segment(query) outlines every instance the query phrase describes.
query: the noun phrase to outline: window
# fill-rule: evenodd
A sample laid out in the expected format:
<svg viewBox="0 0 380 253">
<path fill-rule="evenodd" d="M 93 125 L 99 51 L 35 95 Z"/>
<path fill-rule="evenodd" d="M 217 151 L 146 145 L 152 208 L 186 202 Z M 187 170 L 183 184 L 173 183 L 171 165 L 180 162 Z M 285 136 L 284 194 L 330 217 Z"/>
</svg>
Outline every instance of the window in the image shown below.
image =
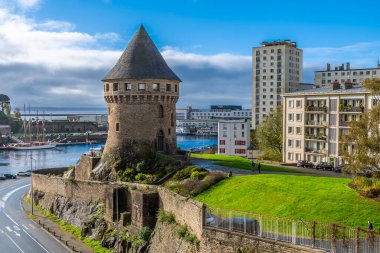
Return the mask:
<svg viewBox="0 0 380 253">
<path fill-rule="evenodd" d="M 295 142 L 295 146 L 296 148 L 300 148 L 301 146 L 301 141 L 300 140 L 296 140 Z"/>
<path fill-rule="evenodd" d="M 143 91 L 146 90 L 146 84 L 144 83 L 139 83 L 138 85 L 138 89 L 139 91 Z"/>
<path fill-rule="evenodd" d="M 235 140 L 235 145 L 246 145 L 246 141 L 242 140 Z"/>
<path fill-rule="evenodd" d="M 163 118 L 164 116 L 164 109 L 162 105 L 159 105 L 159 111 L 158 116 L 159 118 Z"/>
<path fill-rule="evenodd" d="M 219 151 L 219 153 L 225 153 L 225 148 L 220 148 Z"/>
<path fill-rule="evenodd" d="M 302 106 L 302 101 L 298 100 L 296 102 L 296 106 L 297 108 L 301 108 Z"/>
<path fill-rule="evenodd" d="M 118 123 L 117 122 L 115 128 L 116 132 L 119 132 L 120 128 L 120 124 Z"/>
<path fill-rule="evenodd" d="M 235 149 L 235 154 L 245 154 L 246 152 L 246 150 L 244 149 Z"/>
<path fill-rule="evenodd" d="M 171 84 L 166 84 L 166 91 L 169 92 L 171 91 Z"/>
<path fill-rule="evenodd" d="M 301 127 L 296 127 L 296 134 L 301 134 Z"/>
<path fill-rule="evenodd" d="M 294 107 L 294 103 L 293 100 L 289 100 L 288 103 L 289 108 L 293 108 Z"/>
<path fill-rule="evenodd" d="M 244 124 L 243 125 L 242 123 L 241 128 L 244 129 Z"/>
<path fill-rule="evenodd" d="M 291 134 L 293 133 L 293 127 L 290 127 L 289 125 L 288 129 L 288 133 Z"/>
<path fill-rule="evenodd" d="M 108 92 L 109 90 L 109 84 L 107 82 L 105 85 L 105 91 Z"/>
<path fill-rule="evenodd" d="M 289 151 L 288 156 L 288 160 L 293 160 L 293 153 L 290 153 Z"/>
<path fill-rule="evenodd" d="M 293 114 L 289 113 L 291 114 L 288 114 L 288 119 L 289 121 L 293 121 Z"/>
<path fill-rule="evenodd" d="M 118 91 L 118 83 L 113 83 L 113 91 Z"/>
<path fill-rule="evenodd" d="M 220 140 L 219 143 L 221 145 L 225 145 L 225 140 Z"/>
<path fill-rule="evenodd" d="M 244 130 L 241 135 L 241 137 L 245 138 L 243 137 L 246 135 L 244 134 Z"/>
<path fill-rule="evenodd" d="M 131 91 L 132 87 L 131 83 L 125 83 L 125 91 Z"/>
<path fill-rule="evenodd" d="M 174 116 L 172 112 L 171 115 L 171 126 L 174 127 Z"/>
<path fill-rule="evenodd" d="M 296 114 L 296 121 L 301 121 L 302 119 L 301 114 Z"/>
<path fill-rule="evenodd" d="M 288 147 L 292 147 L 293 145 L 293 140 L 289 139 L 288 140 Z"/>
<path fill-rule="evenodd" d="M 223 137 L 227 137 L 227 131 L 223 131 Z"/>
<path fill-rule="evenodd" d="M 160 89 L 160 84 L 158 83 L 153 83 L 152 88 L 153 91 L 159 91 Z"/>
<path fill-rule="evenodd" d="M 174 88 L 175 88 L 175 92 L 178 92 L 178 85 L 175 85 Z"/>
</svg>

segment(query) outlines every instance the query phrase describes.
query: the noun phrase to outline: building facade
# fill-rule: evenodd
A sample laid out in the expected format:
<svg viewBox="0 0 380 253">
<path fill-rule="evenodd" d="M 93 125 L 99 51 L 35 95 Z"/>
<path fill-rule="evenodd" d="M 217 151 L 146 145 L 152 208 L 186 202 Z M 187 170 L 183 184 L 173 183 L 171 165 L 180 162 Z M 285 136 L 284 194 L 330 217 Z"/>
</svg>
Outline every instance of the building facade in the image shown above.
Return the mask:
<svg viewBox="0 0 380 253">
<path fill-rule="evenodd" d="M 318 71 L 315 72 L 315 88 L 325 87 L 330 85 L 337 80 L 340 84 L 344 84 L 348 79 L 354 84 L 362 84 L 365 79 L 380 78 L 380 63 L 377 63 L 377 67 L 375 68 L 351 69 L 350 63 L 346 63 L 346 65 L 343 64 L 332 69 L 330 64 L 327 64 L 326 70 Z"/>
<path fill-rule="evenodd" d="M 176 134 L 175 129 L 176 109 L 176 105 L 179 95 L 179 84 L 181 80 L 176 75 L 168 66 L 162 56 L 145 30 L 143 26 L 141 26 L 124 52 L 117 63 L 108 73 L 103 79 L 104 87 L 104 97 L 107 103 L 108 109 L 108 120 L 109 124 L 107 141 L 105 147 L 102 159 L 108 155 L 117 156 L 121 152 L 125 153 L 128 148 L 133 149 L 134 153 L 142 152 L 148 147 L 152 147 L 159 151 L 167 153 L 174 153 L 176 149 Z"/>
<path fill-rule="evenodd" d="M 368 90 L 360 86 L 352 86 L 352 83 L 347 82 L 341 85 L 337 82 L 327 87 L 290 93 L 283 94 L 283 163 L 295 163 L 300 160 L 307 160 L 314 163 L 323 162 L 328 162 L 337 165 L 342 164 L 341 152 L 340 148 L 344 147 L 349 152 L 353 145 L 341 145 L 340 141 L 342 136 L 349 132 L 349 121 L 358 119 L 361 113 L 371 108 L 374 101 Z"/>
<path fill-rule="evenodd" d="M 227 155 L 246 156 L 246 151 L 250 144 L 250 124 L 249 120 L 220 120 L 218 123 L 218 154 L 224 155 L 225 154 Z"/>
<path fill-rule="evenodd" d="M 281 104 L 281 94 L 283 93 L 301 90 L 303 59 L 303 51 L 297 47 L 296 43 L 286 40 L 285 41 L 263 42 L 261 47 L 254 47 L 252 54 L 253 79 L 252 82 L 252 129 L 256 129 L 256 126 L 262 122 L 263 118 Z"/>
</svg>

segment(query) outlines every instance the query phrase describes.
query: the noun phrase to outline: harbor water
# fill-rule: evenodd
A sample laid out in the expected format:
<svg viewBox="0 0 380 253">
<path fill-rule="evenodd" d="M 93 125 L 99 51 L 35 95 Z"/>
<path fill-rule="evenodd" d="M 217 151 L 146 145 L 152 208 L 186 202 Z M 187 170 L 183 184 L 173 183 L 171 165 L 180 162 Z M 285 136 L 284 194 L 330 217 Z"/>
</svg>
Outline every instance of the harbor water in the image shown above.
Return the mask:
<svg viewBox="0 0 380 253">
<path fill-rule="evenodd" d="M 59 167 L 64 167 L 76 164 L 82 154 L 88 151 L 92 148 L 102 147 L 105 144 L 96 144 L 90 145 L 80 144 L 82 145 L 59 146 L 55 148 L 42 150 L 22 151 L 4 150 L 0 151 L 0 173 L 16 173 L 20 171 L 31 170 L 31 156 L 33 169 Z M 202 148 L 217 144 L 217 137 L 213 136 L 177 136 L 177 146 L 183 150 L 187 150 L 191 148 Z"/>
</svg>

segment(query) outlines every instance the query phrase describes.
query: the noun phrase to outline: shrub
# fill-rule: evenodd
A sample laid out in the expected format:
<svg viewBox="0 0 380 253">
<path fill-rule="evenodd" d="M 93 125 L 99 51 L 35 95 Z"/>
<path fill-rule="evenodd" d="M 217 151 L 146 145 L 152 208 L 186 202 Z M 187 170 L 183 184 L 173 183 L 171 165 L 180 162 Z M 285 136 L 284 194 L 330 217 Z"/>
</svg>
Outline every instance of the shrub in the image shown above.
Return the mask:
<svg viewBox="0 0 380 253">
<path fill-rule="evenodd" d="M 182 225 L 178 225 L 177 228 L 177 233 L 179 237 L 185 240 L 185 241 L 194 245 L 197 247 L 199 247 L 200 242 L 198 238 L 194 235 L 189 232 L 186 226 Z"/>
<path fill-rule="evenodd" d="M 179 181 L 182 180 L 189 178 L 190 178 L 192 173 L 196 171 L 201 172 L 201 171 L 205 171 L 205 169 L 198 166 L 196 166 L 192 165 L 194 166 L 189 166 L 179 171 L 173 176 L 173 180 Z"/>
<path fill-rule="evenodd" d="M 351 187 L 355 189 L 362 195 L 369 198 L 374 198 L 379 196 L 380 194 L 380 183 L 378 180 L 370 178 L 364 177 L 355 177 L 351 183 L 350 184 Z"/>
<path fill-rule="evenodd" d="M 122 181 L 132 181 L 134 178 L 134 169 L 130 168 L 128 168 L 124 170 L 120 170 L 117 172 L 118 178 Z"/>
<path fill-rule="evenodd" d="M 139 173 L 135 176 L 135 180 L 138 181 L 143 181 L 147 179 L 147 175 L 143 173 L 139 172 L 141 173 Z"/>
<path fill-rule="evenodd" d="M 205 171 L 199 172 L 201 171 L 193 171 L 190 177 L 191 179 L 195 179 L 202 180 L 208 173 Z"/>
<path fill-rule="evenodd" d="M 150 238 L 152 233 L 153 232 L 151 228 L 147 227 L 143 227 L 139 232 L 138 237 L 143 240 L 145 241 L 149 241 Z"/>
<path fill-rule="evenodd" d="M 209 172 L 202 181 L 194 178 L 187 179 L 182 182 L 179 186 L 178 189 L 178 193 L 184 196 L 188 196 L 193 197 L 199 194 L 208 189 L 213 185 L 217 183 L 226 177 L 224 173 L 218 172 Z"/>
<path fill-rule="evenodd" d="M 170 212 L 166 212 L 161 209 L 160 209 L 157 215 L 157 218 L 159 222 L 162 222 L 168 224 L 174 223 L 175 220 L 174 217 L 173 213 Z"/>
</svg>

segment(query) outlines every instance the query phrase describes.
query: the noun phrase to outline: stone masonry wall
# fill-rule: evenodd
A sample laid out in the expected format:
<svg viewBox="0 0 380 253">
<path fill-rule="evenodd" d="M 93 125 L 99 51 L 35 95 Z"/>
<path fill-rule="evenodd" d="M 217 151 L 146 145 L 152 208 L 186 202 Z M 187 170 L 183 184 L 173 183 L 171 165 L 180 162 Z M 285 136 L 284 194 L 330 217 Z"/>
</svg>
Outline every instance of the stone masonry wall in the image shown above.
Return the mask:
<svg viewBox="0 0 380 253">
<path fill-rule="evenodd" d="M 90 175 L 92 171 L 100 160 L 100 158 L 86 156 L 82 155 L 79 163 L 76 167 L 75 170 L 75 179 L 78 180 L 88 180 L 90 179 Z"/>
</svg>

